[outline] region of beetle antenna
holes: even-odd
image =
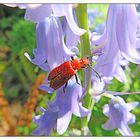
[[[99,73],[93,68],[92,67],[90,64],[89,66],[96,74],[100,80],[101,83],[101,79],[102,79]]]

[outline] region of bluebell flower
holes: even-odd
[[[35,117],[36,119],[35,123],[39,126],[38,127],[34,132],[33,134],[36,135],[48,135],[49,133],[53,128],[56,129],[59,134],[63,134],[66,130],[67,129],[71,119],[72,115],[73,114],[79,117],[83,117],[87,116],[90,112],[89,110],[82,106],[81,98],[82,96],[82,88],[78,83],[77,85],[74,77],[68,81],[68,85],[66,89],[65,90],[65,94],[63,87],[62,87],[57,90],[56,91],[56,96],[54,100],[50,102],[47,103],[49,109],[45,110],[43,114],[38,118],[38,116]],[[52,117],[52,120],[49,119]]]
[[[101,93],[104,92],[105,85],[110,84],[110,82],[112,79],[113,78],[109,79],[111,78],[102,77],[102,79],[99,79],[99,77],[95,77],[95,73],[93,73],[92,80],[91,89],[92,87],[92,97],[94,101],[98,102],[99,101],[101,97]]]
[[[110,103],[105,105],[103,109],[103,113],[109,118],[107,122],[103,125],[101,126],[105,129],[108,130],[112,130],[117,128],[122,135],[125,136],[133,136],[133,134],[128,125],[129,124],[134,124],[136,119],[134,114],[130,113],[131,110],[135,108],[138,104],[138,102],[133,102],[125,103],[125,102],[121,97],[117,96],[116,99],[111,99]]]
[[[57,123],[57,132],[61,134],[65,132],[71,119],[72,115],[72,113],[77,116],[80,117],[84,117],[88,115],[89,111],[89,110],[83,107],[82,104],[81,99],[82,93],[82,89],[81,85],[77,84],[76,83],[75,78],[72,79],[68,81],[69,84],[65,92],[67,93],[64,93],[63,88],[59,89],[56,93],[57,94],[54,102],[49,105],[53,106],[57,106],[59,110],[59,113]]]
[[[138,28],[137,26],[137,31],[136,38],[137,36],[136,45],[137,49],[140,50],[140,12],[137,12],[138,22],[137,21]]]
[[[58,114],[57,112],[50,110],[52,109],[47,109],[47,110],[43,108],[42,108],[39,110],[43,113],[41,115],[35,116],[33,118],[33,122],[37,124],[38,126],[39,127],[35,129],[32,133],[34,135],[50,135],[52,131],[52,129],[56,129],[56,126]]]
[[[65,42],[68,48],[70,48],[74,46],[77,46],[78,42],[79,42],[80,38],[78,35],[74,34],[74,33],[69,26],[69,25],[65,17],[63,17],[62,22],[62,27],[65,39]],[[77,24],[77,22],[75,12],[73,10],[74,19]]]
[[[106,23],[106,28],[105,26],[104,33],[99,37],[95,36],[95,34],[92,35],[91,40],[91,44],[99,46],[99,49],[101,49],[103,53],[101,54],[97,60],[97,63],[94,68],[104,77],[116,77],[119,81],[124,82],[128,81],[127,80],[124,71],[121,66],[121,61],[123,57],[129,61],[133,63],[140,64],[140,54],[137,52],[136,47],[136,41],[137,21],[137,17],[136,8],[134,4],[110,4],[108,11]]]
[[[48,109],[44,111],[43,111],[42,115],[34,117],[34,121],[38,126],[38,128],[34,131],[33,135],[49,135],[52,129],[56,129],[59,134],[63,134],[66,130],[70,122],[72,115],[73,114],[74,114],[79,117],[87,116],[89,112],[89,110],[83,107],[81,101],[82,96],[83,92],[82,90],[82,86],[76,83],[75,77],[74,77],[69,80],[64,94],[64,86],[63,86],[57,90],[56,91],[56,95],[55,99],[51,102],[48,102]],[[59,19],[53,16],[47,18],[41,22],[37,24],[36,34],[37,42],[37,47],[34,51],[35,58],[31,60],[30,56],[27,53],[25,54],[30,61],[44,69],[47,69],[48,73],[50,71],[57,66],[65,61],[69,60],[71,56],[74,56],[78,50],[75,46],[68,47],[65,45],[64,40],[63,32],[61,23]],[[53,92],[53,90],[49,87],[48,82],[46,79],[46,83],[40,86],[39,88],[48,92]],[[52,117],[53,118],[50,122],[48,119]]]
[[[35,58],[33,59],[27,54],[29,53],[25,53],[25,56],[33,63],[41,68],[45,70],[51,70],[55,67],[64,62],[64,61],[72,56],[76,55],[77,51],[78,53],[78,48],[73,46],[69,49],[68,48],[65,44],[64,42],[64,38],[61,24],[59,18],[57,18],[53,16],[47,18],[41,22],[37,24],[36,29],[36,40],[37,48],[33,51]]]
[[[56,4],[21,4],[23,5],[19,4],[7,4],[7,6],[15,7],[17,6],[22,9],[26,9],[25,16],[24,18],[27,20],[31,21],[35,23],[38,23],[44,20],[45,18],[50,16],[53,15],[56,17],[65,17],[69,25],[69,26],[71,29],[75,34],[80,36],[81,35],[85,33],[86,31],[86,30],[79,28],[76,23],[73,16],[73,8],[75,8],[76,4],[58,4],[60,5]]]

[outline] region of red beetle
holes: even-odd
[[[76,72],[82,68],[86,68],[90,63],[90,60],[87,58],[83,58],[79,59],[72,59],[72,61],[67,61],[62,64],[61,64],[55,68],[50,72],[48,76],[48,80],[50,81],[50,87],[54,89],[55,90],[59,88],[65,84],[67,85],[68,80],[73,76],[75,75],[76,79],[77,82],[78,80],[76,74]]]

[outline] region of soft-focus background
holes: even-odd
[[[25,51],[32,55],[32,49],[36,47],[35,36],[35,24],[29,22],[24,20],[24,10],[16,8],[12,8],[0,5],[0,136],[27,136],[31,135],[32,131],[37,127],[32,121],[32,115],[36,115],[40,113],[38,108],[42,107],[46,108],[46,102],[53,99],[55,95],[50,95],[42,91],[38,90],[37,86],[44,82],[45,76],[47,73],[32,64],[25,58],[24,53]],[[121,136],[117,130],[111,131],[106,131],[101,128],[101,125],[106,122],[107,118],[102,114],[102,108],[104,104],[108,103],[108,98],[102,97],[100,101],[94,106],[89,124],[90,133],[87,135],[100,136]],[[140,65],[130,64],[126,70],[126,74],[128,79],[128,83],[126,84],[119,83],[115,78],[112,82],[112,84],[105,88],[108,90],[115,91],[122,91],[126,92],[135,91],[140,91]],[[89,4],[88,6],[90,30],[102,33],[104,27],[108,5],[106,4]],[[80,128],[81,124],[81,120],[77,117],[73,116],[73,117],[68,130],[62,136],[73,136],[75,135],[80,136],[81,134]],[[129,126],[134,133],[134,135],[140,136],[140,105],[133,112],[136,116],[136,124]],[[140,95],[126,95],[122,96],[127,102],[132,101],[140,101]],[[52,134],[52,136],[59,136],[55,131]]]

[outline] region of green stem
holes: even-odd
[[[87,32],[81,36],[80,37],[81,54],[81,57],[91,57],[90,46],[89,36],[88,31],[88,22],[87,17],[88,19],[87,14],[87,4],[79,4],[76,8],[76,14],[79,27],[85,29]],[[90,109],[91,107],[91,92],[90,94],[91,90],[90,91],[91,87],[91,78],[92,70],[93,69],[89,68],[88,69],[90,75],[88,81],[87,95],[86,96],[84,99],[84,105]],[[82,121],[82,129],[86,128],[88,124],[88,122],[87,118],[84,118]],[[81,77],[82,77],[83,82],[82,84],[84,87],[85,79],[85,73],[83,72]]]
[[[88,19],[87,14],[87,4],[79,4],[77,8],[76,9],[76,14],[79,27],[84,29],[88,32],[85,33],[81,36],[80,37],[81,55],[81,57],[85,57],[89,56],[87,57],[91,56],[90,48],[90,44],[88,30],[88,24],[87,20],[88,22],[87,17]],[[88,92],[89,92],[91,80],[91,78],[89,78],[88,81],[88,86],[89,84],[88,88]],[[85,73],[83,73],[82,75],[83,83],[82,82],[83,86],[85,82],[84,83],[85,79]],[[90,68],[88,69],[90,74],[91,76],[91,71],[92,71]]]
[[[90,47],[89,36],[88,31],[87,12],[86,13],[87,9],[87,4],[79,4],[77,8],[76,9],[76,14],[78,22],[79,27],[80,27],[86,30],[87,32],[81,36],[80,37],[81,52],[81,55],[82,57],[91,56]]]

